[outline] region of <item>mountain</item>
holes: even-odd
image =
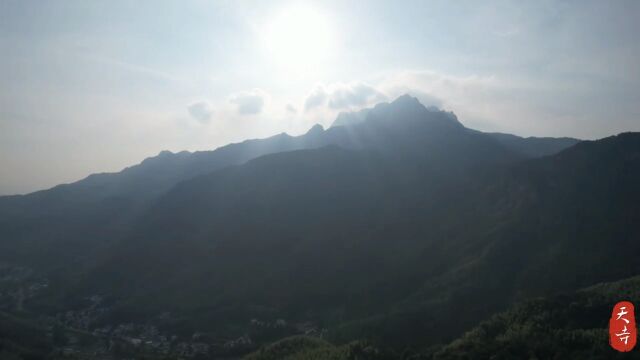
[[[515,300],[637,273],[630,258],[615,267],[608,256],[598,258],[603,264],[590,271],[604,244],[593,237],[594,227],[610,226],[619,213],[588,222],[568,221],[578,206],[598,209],[599,204],[586,204],[584,192],[613,200],[619,191],[627,201],[616,205],[619,212],[634,213],[635,192],[632,187],[613,188],[588,176],[606,163],[606,178],[621,184],[634,184],[636,173],[615,170],[638,167],[633,161],[638,141],[636,134],[626,134],[566,150],[554,157],[524,161],[488,135],[467,130],[445,113],[431,113],[404,101],[401,115],[387,105],[373,109],[367,121],[350,127],[350,137],[357,146],[353,149],[330,147],[271,155],[181,183],[161,198],[118,252],[89,278],[91,284],[114,284],[113,290],[123,296],[127,293],[130,306],[153,303],[158,309],[180,307],[186,311],[197,308],[202,321],[224,324],[220,317],[237,316],[237,322],[270,314],[289,319],[310,319],[336,328],[337,339],[379,336],[388,340],[429,335],[435,341],[444,341]],[[443,330],[444,322],[451,314],[455,303],[467,319]],[[617,238],[621,246],[634,236],[633,219],[618,225],[629,233]],[[569,253],[576,240],[571,233],[587,239],[575,259]],[[378,333],[369,333],[380,321],[398,324]],[[603,232],[602,237],[610,240],[620,233]],[[581,158],[593,160],[591,167],[584,167]],[[227,309],[232,303],[237,315]],[[619,153],[608,148],[621,146]],[[550,278],[553,271],[565,272]],[[121,259],[138,259],[135,264]],[[158,294],[179,294],[178,298]]]
[[[343,112],[339,113],[334,122],[332,123],[331,128],[341,126],[352,126],[365,121],[368,114],[371,110],[370,108],[366,108],[359,111],[353,112]]]
[[[38,327],[31,323],[4,313],[0,313],[0,358],[5,359],[42,359],[53,350],[53,345],[51,340],[46,338],[46,331]]]
[[[365,341],[357,341],[337,346],[317,338],[301,336],[292,336],[284,339],[259,349],[259,350],[244,357],[245,360],[278,360],[282,359],[291,360],[347,360],[351,359],[374,360],[392,360],[406,357],[388,349],[381,349]]]
[[[282,134],[263,140],[253,140],[202,153],[163,153],[117,174],[95,175],[82,181],[25,196],[0,198],[0,261],[31,267],[48,279],[48,288],[23,303],[28,310],[49,314],[79,312],[91,319],[81,322],[88,330],[137,323],[186,340],[202,332],[212,339],[224,339],[233,345],[217,347],[217,356],[242,354],[287,335],[314,332],[339,345],[335,349],[312,343],[325,351],[359,351],[366,347],[439,349],[485,319],[529,298],[573,291],[602,281],[614,281],[640,274],[637,261],[640,215],[640,133],[627,133],[595,141],[536,139],[484,133],[464,127],[453,113],[425,107],[408,95],[357,113],[340,115],[329,130],[318,126],[298,138]],[[87,310],[87,299],[102,299]],[[364,339],[345,348],[339,346]]]
[[[284,133],[267,139],[247,141],[222,147],[213,151],[172,153],[165,151],[136,165],[117,173],[95,174],[75,183],[57,186],[51,189],[21,196],[10,196],[0,197],[0,232],[7,241],[0,241],[0,248],[6,245],[3,259],[9,261],[17,257],[32,264],[42,265],[52,250],[63,248],[73,248],[91,251],[101,243],[110,242],[115,238],[119,238],[135,219],[144,212],[153,201],[181,181],[228,166],[242,163],[265,154],[326,145],[332,140],[320,138],[315,130],[295,138]],[[73,260],[71,254],[64,252],[54,256],[52,268]],[[10,250],[17,239],[24,243],[35,243],[22,251],[18,252]]]
[[[357,358],[362,359],[452,360],[473,359],[549,359],[553,358],[572,359],[620,359],[629,358],[634,353],[618,353],[611,349],[608,343],[608,317],[614,304],[618,302],[622,296],[626,299],[637,299],[640,295],[640,277],[635,277],[609,283],[602,283],[586,288],[549,297],[530,299],[516,304],[482,322],[459,338],[446,345],[422,351],[408,349],[394,352],[372,344],[354,342],[342,345],[335,345],[317,338],[294,336],[265,346],[244,358],[248,360],[288,359],[293,360],[328,359],[345,360]]]
[[[364,141],[369,146],[385,147],[384,138],[373,141],[376,134],[368,130],[371,126],[361,129],[355,134],[347,127],[333,127],[325,131],[318,124],[305,135],[294,137],[283,134],[260,140],[250,140],[237,144],[228,145],[212,151],[171,153],[166,151],[118,173],[95,174],[75,183],[57,186],[51,189],[21,196],[0,196],[0,256],[0,260],[11,261],[18,259],[22,262],[40,267],[46,264],[49,269],[61,269],[72,263],[74,267],[88,267],[86,253],[101,253],[104,247],[124,237],[130,227],[161,196],[182,181],[226,167],[240,164],[263,155],[303,149],[313,149],[333,144],[348,149],[361,148]],[[373,109],[363,110],[361,114],[367,114],[371,111],[370,124],[379,123],[374,129],[382,128],[402,130],[401,122],[406,129],[410,122],[421,116],[437,121],[452,119],[451,123],[461,128],[454,115],[426,109],[414,98],[404,95],[391,104],[380,104]]]
[[[582,140],[566,137],[561,138],[541,137],[529,137],[525,138],[511,134],[499,133],[487,133],[501,144],[510,149],[526,157],[532,158],[552,155],[557,153],[580,142]],[[365,109],[355,112],[344,112],[340,113],[332,124],[330,128],[341,127],[352,127],[366,121],[371,111],[382,112],[387,105],[383,103],[377,106],[373,109]],[[396,102],[403,102],[407,104],[418,101],[407,94],[397,99]],[[436,113],[443,113],[435,107],[425,108],[425,110]],[[457,117],[452,112],[445,112],[446,115],[457,121]],[[399,114],[394,115],[399,116]]]
[[[608,346],[608,316],[616,303],[622,299],[638,299],[640,295],[640,277],[634,277],[615,282],[598,284],[572,293],[566,293],[547,298],[536,298],[519,303],[481,323],[459,338],[434,353],[432,357],[423,357],[438,360],[489,358],[502,359],[525,358],[599,359],[620,359],[627,358],[633,353],[617,353]]]
[[[469,131],[447,114],[429,112],[416,101],[398,102],[374,109],[366,122],[349,129],[349,148],[331,146],[318,149],[279,153],[255,159],[241,166],[228,168],[183,182],[159,199],[108,261],[95,271],[87,284],[113,284],[113,291],[127,297],[131,303],[153,303],[160,308],[182,307],[192,309],[201,306],[204,299],[212,309],[210,323],[230,313],[216,314],[216,309],[227,309],[213,304],[233,304],[244,317],[255,304],[286,317],[294,317],[304,311],[322,319],[330,312],[344,312],[344,298],[354,299],[348,306],[364,311],[371,311],[402,296],[402,292],[383,296],[375,287],[382,281],[392,283],[389,271],[412,258],[424,228],[421,211],[432,212],[456,187],[467,188],[471,174],[479,174],[520,159],[489,136]],[[378,291],[369,308],[355,305],[372,291]],[[327,130],[329,136],[344,136],[344,129]],[[398,236],[392,242],[387,237],[394,228]],[[178,295],[158,298],[157,292]],[[397,256],[388,258],[388,251],[397,251]],[[362,272],[369,273],[369,279],[363,282]],[[89,286],[88,293],[98,291],[95,286]],[[145,292],[151,283],[154,292]],[[401,117],[393,116],[396,111],[403,113]],[[411,226],[402,232],[406,222]],[[208,315],[201,313],[203,321]]]
[[[502,144],[528,157],[541,157],[555,154],[580,142],[580,140],[578,139],[566,137],[560,138],[538,137],[531,137],[523,138],[512,134],[496,133],[488,133]]]
[[[547,296],[562,291],[569,291],[603,281],[612,281],[640,274],[637,262],[633,260],[640,252],[636,240],[640,236],[638,200],[640,193],[636,185],[640,179],[640,133],[627,133],[597,141],[582,142],[553,156],[519,162],[490,177],[458,205],[450,205],[451,214],[440,212],[440,227],[450,218],[457,217],[460,222],[448,229],[447,238],[441,240],[438,250],[424,255],[419,262],[432,269],[421,280],[423,285],[382,317],[374,317],[340,325],[345,337],[378,336],[388,342],[418,343],[420,335],[434,342],[447,342],[459,331],[517,301],[536,296]],[[369,333],[371,328],[383,329],[377,333]],[[458,319],[452,326],[450,319]]]

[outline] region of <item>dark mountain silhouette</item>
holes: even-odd
[[[22,196],[10,196],[0,197],[0,234],[5,234],[6,242],[0,241],[0,249],[4,249],[5,260],[21,259],[35,265],[49,264],[54,267],[61,266],[65,264],[83,262],[84,252],[101,251],[96,249],[121,237],[131,225],[157,198],[182,181],[232,165],[237,165],[266,154],[334,145],[349,149],[356,149],[365,146],[386,147],[385,139],[375,139],[377,130],[385,126],[389,129],[397,128],[396,136],[402,136],[401,132],[421,117],[445,124],[450,123],[461,129],[453,114],[427,110],[413,98],[405,95],[391,104],[380,104],[374,109],[365,110],[359,113],[371,113],[371,126],[362,127],[354,133],[351,127],[332,128],[325,131],[318,124],[305,135],[295,137],[283,134],[260,140],[251,140],[222,147],[213,151],[171,153],[166,151],[118,173],[95,174],[75,183],[57,186],[51,189]],[[22,239],[19,247],[13,239]],[[450,118],[456,121],[442,121]]]
[[[40,307],[61,311],[96,293],[111,299],[112,311],[103,321],[145,321],[165,312],[177,317],[172,326],[186,332],[199,330],[239,335],[252,318],[281,318],[291,322],[311,322],[328,329],[328,339],[341,343],[363,338],[392,347],[426,347],[449,342],[479,322],[517,302],[536,296],[551,296],[605,281],[613,281],[637,275],[640,270],[637,260],[640,216],[640,134],[628,133],[599,140],[578,142],[574,139],[524,138],[503,134],[488,134],[465,128],[453,113],[423,107],[414,97],[406,96],[354,114],[341,114],[329,130],[316,126],[298,138],[283,134],[262,140],[252,140],[207,152],[174,154],[166,152],[116,174],[92,175],[83,181],[24,196],[0,197],[0,261],[26,264],[45,272],[52,280],[52,290],[38,301]]]
[[[609,346],[606,315],[621,298],[636,299],[640,296],[640,278],[635,277],[615,282],[603,283],[572,293],[566,293],[547,298],[536,298],[519,303],[481,323],[460,338],[429,356],[415,358],[440,360],[451,359],[467,359],[486,358],[505,359],[537,357],[542,358],[584,359],[588,358],[609,359],[622,359],[634,354],[614,352]]]
[[[555,358],[570,359],[622,359],[632,357],[633,353],[618,353],[612,350],[608,343],[608,321],[606,315],[622,295],[631,300],[640,297],[640,282],[638,277],[610,283],[603,283],[574,292],[566,293],[546,298],[537,298],[518,303],[482,322],[459,338],[446,345],[433,347],[425,350],[407,349],[403,351],[393,351],[374,344],[358,341],[338,346],[316,338],[297,336],[286,338],[263,347],[244,358],[250,360],[290,359],[294,360],[325,359],[346,360],[355,358],[384,360],[389,359],[428,360],[495,359],[526,359],[530,358],[549,359]]]
[[[504,145],[516,151],[529,157],[540,157],[555,154],[565,149],[578,143],[580,140],[574,138],[562,137],[564,138],[532,137],[523,138],[515,135],[500,133],[488,133],[494,138]]]
[[[423,288],[397,306],[400,310],[393,317],[399,319],[396,328],[412,328],[414,334],[432,334],[432,339],[444,333],[442,325],[454,316],[466,327],[469,320],[485,317],[512,302],[534,296],[548,295],[561,291],[570,291],[602,281],[612,281],[640,274],[637,262],[633,260],[640,251],[635,239],[639,238],[638,202],[640,191],[636,185],[640,179],[640,134],[628,133],[596,141],[582,142],[554,156],[526,161],[508,167],[469,197],[467,206],[476,209],[464,222],[466,228],[463,232],[454,229],[436,256],[425,256],[422,261],[443,270],[426,278]],[[411,327],[413,319],[402,322],[410,314],[430,319]],[[461,209],[456,207],[449,216],[463,217]],[[388,339],[397,333],[385,335]]]
[[[468,177],[522,159],[486,135],[466,130],[451,114],[428,111],[415,100],[407,98],[373,109],[367,121],[347,129],[328,130],[326,136],[347,136],[342,149],[334,146],[265,156],[238,167],[228,168],[181,183],[161,198],[138,224],[133,233],[96,275],[98,280],[91,279],[90,284],[113,283],[124,294],[143,288],[145,284],[162,282],[163,292],[179,294],[183,305],[188,298],[198,303],[207,294],[209,302],[234,302],[235,306],[241,307],[240,293],[245,293],[247,301],[259,301],[277,311],[285,308],[293,314],[298,311],[339,311],[345,296],[354,298],[354,305],[371,290],[375,282],[391,280],[379,261],[388,262],[390,268],[402,263],[406,256],[411,256],[423,228],[420,211],[435,211],[441,197],[471,183]],[[362,281],[362,271],[370,272],[372,278],[362,285],[365,292],[349,295],[354,284]],[[393,227],[400,230],[408,220],[417,228],[398,233],[394,241],[386,238]],[[397,300],[402,292],[378,298],[375,303]],[[313,310],[318,297],[317,291],[325,292],[320,309]],[[187,276],[207,276],[207,282],[188,281]],[[159,306],[176,305],[167,297],[154,303]],[[259,279],[262,274],[280,274],[288,277],[287,281],[274,275],[269,279]],[[397,256],[385,259],[391,249],[397,249]],[[216,290],[226,287],[225,298]],[[246,288],[257,281],[262,283],[258,287]],[[121,259],[140,259],[133,264]],[[140,294],[140,302],[146,302],[145,294]],[[394,112],[402,113],[402,117],[394,117]]]

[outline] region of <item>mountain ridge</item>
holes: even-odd
[[[640,270],[634,261],[640,250],[632,241],[638,234],[640,194],[635,184],[640,183],[640,133],[627,133],[595,141],[543,140],[490,135],[464,127],[452,113],[427,109],[411,97],[369,109],[363,121],[325,129],[316,125],[297,138],[282,134],[267,139],[246,141],[200,155],[163,153],[127,170],[120,182],[100,194],[100,177],[87,186],[0,202],[0,245],[0,261],[20,263],[47,274],[52,289],[29,305],[64,313],[84,299],[99,296],[108,299],[110,310],[99,320],[103,324],[122,320],[157,322],[158,314],[172,313],[172,329],[179,328],[182,333],[202,331],[241,337],[252,319],[283,319],[292,323],[312,323],[327,330],[327,337],[339,343],[368,338],[395,347],[436,345],[449,342],[484,319],[521,300],[636,275]],[[615,256],[617,247],[626,247],[627,253]],[[447,322],[454,315],[461,317],[455,325]]]

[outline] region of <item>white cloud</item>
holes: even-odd
[[[336,110],[347,110],[365,107],[382,101],[386,100],[387,96],[371,85],[361,82],[353,82],[351,83],[334,83],[326,86],[322,85],[317,85],[306,98],[304,107],[306,111],[316,108],[326,106],[331,109]]]
[[[189,114],[195,119],[201,123],[208,123],[212,116],[213,112],[213,108],[211,104],[207,101],[200,101],[191,104],[187,107]]]
[[[305,99],[304,106],[306,123],[317,123],[328,124],[332,122],[340,111],[356,111],[384,101],[391,101],[404,94],[409,94],[418,98],[423,105],[454,111],[466,125],[482,130],[521,131],[510,126],[506,119],[518,118],[523,116],[526,111],[520,110],[522,98],[531,93],[545,90],[536,88],[532,84],[503,81],[494,76],[479,76],[475,75],[463,76],[453,75],[431,71],[402,71],[387,74],[376,81],[368,82],[358,81],[323,84],[316,85]],[[541,132],[531,127],[531,133]]]
[[[291,102],[292,93],[273,96],[259,89],[237,93],[227,97],[226,103],[216,103],[216,126],[224,127],[227,132],[235,134],[233,138],[268,136],[273,133],[282,132],[297,134],[317,123],[327,126],[333,122],[340,111],[356,111],[384,101],[391,101],[399,96],[407,93],[418,98],[422,104],[456,112],[462,123],[471,128],[486,131],[500,131],[526,135],[556,135],[548,130],[553,125],[560,135],[575,135],[568,130],[576,126],[578,117],[567,117],[569,104],[555,103],[549,98],[560,89],[551,88],[543,82],[520,79],[502,78],[497,76],[457,75],[425,70],[391,72],[366,81],[341,82],[318,84],[298,102]],[[207,122],[212,115],[211,105],[205,102],[192,104],[190,114],[201,122]],[[256,115],[254,119],[259,121],[235,121],[246,115]]]
[[[325,105],[328,97],[327,91],[325,89],[323,85],[317,85],[308,96],[305,101],[304,106],[305,111],[308,111],[314,108],[319,107]]]
[[[389,75],[377,85],[380,90],[392,98],[408,93],[416,97],[426,106],[434,106],[454,111],[466,125],[484,130],[507,130],[504,124],[500,124],[500,119],[504,119],[506,114],[513,116],[520,112],[516,111],[517,104],[513,101],[532,89],[529,85],[512,83],[503,81],[494,76],[460,76],[428,71],[404,71]]]
[[[407,92],[419,98],[427,106],[431,98],[441,103],[435,105],[455,112],[465,126],[484,131],[498,131],[530,136],[574,136],[586,138],[593,137],[588,127],[594,126],[599,119],[607,115],[597,108],[585,106],[582,102],[591,94],[580,88],[579,84],[561,81],[550,83],[542,79],[471,75],[461,76],[428,71],[402,71],[388,76],[375,86],[392,98]],[[558,100],[558,93],[562,93],[562,101]]]
[[[286,111],[291,114],[295,114],[297,113],[297,109],[291,104],[287,104],[286,107]]]
[[[229,101],[236,106],[237,113],[241,115],[253,115],[258,114],[262,112],[267,101],[269,97],[267,93],[260,89],[253,89],[253,90],[242,92],[235,94],[231,95]]]
[[[361,107],[386,100],[387,96],[386,96],[375,88],[367,84],[359,82],[347,84],[337,84],[332,86],[328,106],[333,109],[350,109],[354,107]]]

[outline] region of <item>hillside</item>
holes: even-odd
[[[405,95],[391,104],[384,103],[360,113],[370,125],[357,127],[347,126],[333,127],[324,131],[318,124],[302,136],[277,135],[266,139],[250,140],[209,151],[173,153],[166,151],[116,173],[93,174],[80,181],[25,195],[0,197],[0,260],[17,262],[49,271],[66,272],[74,269],[91,267],[95,256],[101,256],[105,248],[126,237],[130,229],[149,209],[155,201],[181,182],[231,166],[239,165],[264,155],[304,149],[314,149],[331,145],[339,146],[346,149],[383,148],[388,146],[385,139],[378,138],[373,129],[402,130],[404,126],[406,136],[407,126],[421,118],[431,118],[433,123],[454,124],[453,128],[463,128],[453,114],[425,108],[413,98]],[[512,159],[527,157],[515,149],[519,146],[516,141],[501,145],[509,152],[513,152]],[[424,142],[425,149],[414,147],[413,151],[429,151],[428,145],[437,138]],[[556,148],[560,149],[570,145],[558,138]],[[494,135],[483,136],[479,135],[475,138],[485,138],[487,142]],[[480,152],[472,156],[482,156]],[[340,116],[352,116],[345,113]],[[476,160],[470,157],[469,162]]]
[[[395,351],[376,345],[356,342],[337,346],[324,341],[308,338],[293,337],[268,345],[247,356],[246,360],[290,359],[294,360],[328,359],[342,360],[355,359],[371,360],[378,359],[435,360],[496,359],[615,359],[638,358],[632,353],[619,353],[610,348],[607,329],[609,317],[614,304],[624,299],[640,299],[640,276],[627,279],[609,283],[601,283],[575,292],[565,293],[550,297],[530,299],[516,304],[482,322],[459,338],[446,345],[433,347],[422,350],[410,349]]]
[[[0,198],[0,259],[8,264],[7,286],[0,282],[1,306],[51,318],[72,329],[94,332],[126,344],[143,342],[150,344],[144,351],[164,355],[177,351],[212,356],[238,356],[285,337],[295,335],[321,336],[335,345],[318,346],[330,353],[371,346],[382,354],[412,348],[424,354],[454,340],[480,322],[526,299],[573,291],[600,282],[614,281],[640,274],[637,260],[640,216],[640,134],[627,133],[595,141],[537,140],[478,132],[464,127],[454,114],[422,106],[415,98],[406,96],[353,115],[342,115],[340,122],[326,130],[316,126],[300,137],[280,136],[233,145],[203,154],[163,154],[117,174],[92,177],[78,183],[22,197]],[[111,179],[97,188],[88,185],[99,179]]]
[[[498,359],[527,358],[552,359],[611,359],[638,358],[632,353],[619,353],[609,347],[608,320],[611,310],[617,302],[628,299],[632,300],[640,298],[640,277],[635,277],[611,283],[603,283],[575,292],[547,298],[532,299],[511,307],[506,311],[495,315],[478,325],[461,337],[434,354],[433,360],[493,358]]]

